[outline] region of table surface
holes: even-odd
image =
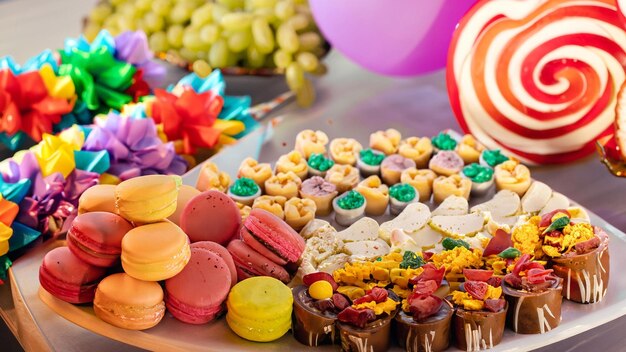
[[[225,153],[236,153],[235,160],[249,155],[258,156],[263,161],[271,161],[292,148],[296,132],[308,128],[325,130],[330,138],[349,135],[365,143],[372,131],[393,127],[401,131],[405,135],[432,136],[443,129],[457,126],[448,102],[443,71],[411,79],[388,78],[369,73],[352,63],[336,52],[332,52],[326,59],[329,70],[327,75],[316,80],[318,100],[312,108],[302,110],[292,102],[272,114],[275,125],[272,137],[259,152],[255,147],[234,149]],[[60,47],[65,37],[75,35],[79,29],[81,16],[87,12],[93,2],[76,0],[60,3],[29,0],[10,1],[0,0],[0,55],[13,54],[19,62],[49,46]],[[626,207],[623,202],[626,197],[626,179],[618,179],[609,174],[597,157],[594,155],[575,163],[561,166],[545,166],[532,168],[533,177],[546,183],[553,188],[588,208],[622,231],[626,231]],[[91,351],[132,351],[136,349],[89,332],[72,324],[57,316],[39,301],[26,301],[33,319],[52,350],[65,351],[81,351],[88,345]],[[626,324],[626,316],[615,321],[542,350],[583,351],[594,349],[609,351],[624,351],[620,328]],[[279,91],[285,87],[280,80],[259,78],[239,79],[229,80],[229,92],[248,92],[254,96],[267,95],[267,84],[271,90]],[[14,263],[15,280],[19,285],[20,275],[37,274],[20,272],[20,260]]]

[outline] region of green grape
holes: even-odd
[[[305,51],[310,51],[321,46],[322,42],[320,35],[314,32],[305,32],[307,33],[300,34],[299,37],[300,46],[300,50]]]
[[[245,9],[250,10],[261,8],[274,8],[277,2],[277,0],[246,0]]]
[[[292,91],[297,91],[304,83],[305,78],[304,75],[304,71],[300,65],[300,64],[296,62],[291,62],[288,66],[285,73],[287,83],[289,87]]]
[[[113,36],[114,34],[112,33],[120,33],[119,28],[117,23],[118,19],[120,16],[114,13],[110,17],[105,20],[103,24],[103,28],[108,30]]]
[[[223,17],[230,12],[228,8],[224,5],[215,3],[214,5],[213,3],[212,14],[213,22],[218,23],[220,23]]]
[[[170,26],[167,30],[167,39],[169,43],[170,46],[174,48],[181,48],[183,44],[183,27],[180,25],[172,25],[174,26]]]
[[[311,53],[307,52],[302,52],[297,54],[296,59],[296,60],[300,65],[303,69],[304,71],[309,72],[314,72],[319,64],[319,61],[317,57]]]
[[[244,0],[218,0],[215,2],[217,2],[227,7],[232,10],[244,8]]]
[[[121,14],[125,17],[131,20],[139,18],[141,14],[138,10],[134,5],[133,3],[124,3],[117,8],[117,12]]]
[[[111,5],[116,6],[116,7],[121,5],[122,4],[126,2],[126,0],[110,0]]]
[[[255,44],[260,53],[267,54],[271,53],[275,46],[273,33],[268,23],[265,19],[259,18],[255,18],[252,23],[252,36]]]
[[[204,78],[208,76],[211,72],[212,70],[211,66],[204,60],[200,59],[195,61],[192,65],[192,69],[194,73],[196,73],[199,77]],[[198,53],[199,55],[197,56],[201,57],[200,53]]]
[[[254,17],[264,19],[270,25],[278,22],[279,21],[275,14],[274,10],[270,8],[261,8],[259,9],[255,9],[253,12]]]
[[[134,30],[136,29],[135,20],[126,16],[122,14],[117,20],[117,24],[119,29],[123,31]]]
[[[311,81],[307,79],[304,79],[302,87],[296,91],[296,100],[299,106],[304,108],[309,107],[312,105],[316,98],[316,94],[315,89]]]
[[[277,31],[276,36],[279,47],[289,52],[294,53],[298,50],[299,46],[298,36],[293,28],[289,24],[285,23],[280,25]]]
[[[276,15],[277,18],[284,21],[288,20],[290,18],[295,15],[295,4],[290,0],[280,0],[275,6],[274,11]]]
[[[213,3],[207,3],[202,6],[194,10],[194,11],[191,17],[191,26],[201,27],[206,24],[210,23],[212,21]]]
[[[179,3],[174,6],[169,14],[168,18],[170,23],[175,24],[183,24],[189,20],[193,11],[193,8],[183,3]]]
[[[154,0],[152,3],[152,8],[153,12],[159,15],[163,16],[167,16],[169,13],[171,9],[172,5],[170,1],[168,0]]]
[[[228,66],[229,56],[229,50],[226,41],[223,39],[219,39],[211,46],[208,57],[209,57],[209,63],[214,67],[220,68]]]
[[[208,44],[212,44],[216,42],[219,38],[220,36],[220,29],[218,25],[214,24],[207,24],[203,26],[202,27],[200,31],[200,38],[204,43]]]
[[[159,31],[150,35],[149,40],[149,46],[153,51],[158,52],[165,52],[169,49],[169,45],[167,36],[166,36],[165,32],[161,31]]]
[[[308,27],[310,23],[309,17],[305,15],[301,14],[297,14],[287,20],[286,23],[290,24],[292,28],[296,31],[300,31]]]
[[[164,26],[164,19],[159,15],[153,12],[148,12],[144,15],[143,20],[146,31],[151,33],[153,32],[157,32],[163,30]]]
[[[189,48],[183,47],[184,48],[180,48],[178,52],[181,57],[185,60],[190,62],[195,60],[197,57],[197,53]]]
[[[282,69],[286,69],[292,62],[293,61],[292,54],[282,49],[279,49],[274,52],[273,58],[276,66],[277,67]]]
[[[222,27],[228,30],[242,30],[246,29],[250,27],[253,19],[253,15],[249,13],[239,12],[230,13],[226,14],[221,18],[220,23]]]
[[[152,0],[135,0],[135,7],[142,12],[149,11],[151,8],[152,4]]]
[[[296,13],[305,15],[308,17],[312,17],[312,13],[309,6],[306,4],[299,4],[297,5],[296,6]]]
[[[236,53],[242,52],[251,45],[252,39],[251,32],[246,30],[241,31],[237,31],[233,33],[229,36],[227,40],[228,46],[230,50]]]
[[[194,27],[189,26],[184,29],[182,42],[184,47],[194,51],[198,51],[204,49],[204,43],[201,41],[198,29]]]
[[[112,13],[112,9],[109,5],[105,4],[99,4],[98,6],[94,7],[90,13],[90,14],[89,18],[91,22],[99,23],[100,24],[104,22],[108,16]]]
[[[263,67],[263,66],[265,62],[266,56],[258,51],[258,50],[254,45],[250,45],[247,49],[246,54],[247,66],[251,67],[252,68],[258,68]]]

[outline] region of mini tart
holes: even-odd
[[[561,318],[561,311],[563,280],[558,277],[553,277],[551,286],[536,292],[513,288],[504,281],[502,281],[502,287],[504,296],[510,308],[507,314],[507,324],[514,332],[524,334],[533,334],[544,333],[553,329],[559,325]]]
[[[525,165],[513,160],[509,160],[500,164],[495,167],[494,176],[497,190],[509,190],[517,193],[520,197],[524,195],[530,186],[531,182],[530,170]]]
[[[509,157],[501,153],[500,149],[490,150],[485,149],[481,153],[479,159],[479,163],[484,166],[488,166],[494,168],[498,165],[504,162],[509,160]]]
[[[329,312],[322,312],[313,306],[314,299],[309,296],[307,287],[303,285],[293,288],[294,306],[292,318],[292,327],[294,336],[296,340],[305,345],[314,347],[329,344],[333,344],[337,338],[335,323],[337,319],[336,314]]]
[[[272,176],[272,171],[270,163],[260,163],[256,160],[252,158],[248,157],[242,161],[239,167],[238,174],[237,174],[239,178],[244,177],[251,179],[263,190],[265,181]]]
[[[472,184],[472,189],[471,193],[475,195],[483,195],[490,189],[494,182],[494,172],[492,168],[475,163],[473,163],[464,167],[460,174],[463,177],[471,180]]]
[[[400,182],[401,175],[403,171],[407,169],[416,167],[415,162],[412,160],[402,156],[398,154],[394,154],[386,157],[383,161],[381,165],[381,175],[384,182],[388,185],[392,185]]]
[[[231,183],[231,179],[229,175],[225,172],[220,171],[215,163],[211,162],[205,162],[202,166],[198,180],[196,186],[196,188],[202,192],[209,190],[217,190],[223,192],[227,191]]]
[[[504,331],[508,305],[508,302],[500,312],[478,311],[469,311],[461,307],[457,307],[452,320],[453,340],[457,348],[466,351],[475,351],[492,348],[501,342]]]
[[[335,185],[318,176],[313,176],[302,183],[300,191],[300,197],[306,199],[310,199],[314,201],[316,205],[316,216],[325,216],[331,213],[332,207],[332,200],[336,197],[338,193]]]
[[[416,168],[426,168],[431,157],[433,152],[433,147],[430,138],[426,137],[421,138],[417,137],[409,137],[401,142],[397,153],[414,161],[416,165]]]
[[[411,352],[426,351],[443,351],[448,348],[450,341],[451,323],[454,310],[449,302],[444,300],[443,305],[436,314],[416,322],[413,317],[401,310],[397,314],[394,319],[396,340],[401,348]]]
[[[330,146],[330,151],[329,153],[332,160],[339,164],[355,165],[357,158],[358,153],[362,150],[362,146],[359,142],[354,139],[350,138],[336,138],[331,141]]]
[[[326,175],[325,180],[335,185],[339,193],[343,193],[352,189],[358,184],[359,180],[359,174],[358,169],[350,165],[336,164],[328,170]]]
[[[455,149],[456,151],[466,164],[475,163],[479,162],[480,156],[482,152],[485,148],[482,144],[477,141],[474,136],[470,134],[465,134],[462,138],[458,145],[457,145]]]
[[[367,178],[360,182],[355,189],[358,192],[366,198],[366,204],[365,213],[368,215],[381,215],[385,213],[389,200],[389,189],[387,185],[383,184],[380,178],[374,175]]]
[[[252,207],[252,209],[260,208],[265,210],[271,213],[284,220],[285,216],[283,209],[287,200],[284,196],[276,196],[262,195],[254,200]]]
[[[261,188],[251,179],[243,177],[236,180],[233,184],[228,190],[228,196],[236,202],[246,205],[251,206],[256,198],[261,195]]]
[[[285,173],[292,171],[302,180],[306,179],[307,174],[308,170],[307,160],[303,157],[301,153],[297,151],[292,151],[289,153],[281,156],[276,163],[276,173],[282,172]]]
[[[440,132],[439,134],[433,137],[431,141],[434,148],[435,152],[444,151],[454,151],[458,143],[451,135],[445,132]]]
[[[318,176],[325,177],[326,173],[335,163],[332,159],[326,157],[322,154],[314,153],[309,156],[307,163],[308,169],[308,176]]]
[[[433,182],[437,176],[435,172],[429,169],[416,169],[415,167],[409,168],[403,171],[399,180],[403,183],[407,183],[411,185],[418,191],[419,195],[419,202],[425,202],[430,200],[432,192]]]
[[[448,176],[459,173],[464,165],[464,161],[456,152],[452,151],[439,151],[429,162],[429,168],[435,172],[439,175]]]
[[[265,191],[267,195],[276,196],[283,196],[288,199],[295,197],[297,197],[300,186],[302,182],[300,178],[292,171],[284,173],[280,172],[273,176],[268,179],[265,183]]]
[[[349,324],[337,321],[337,326],[341,340],[342,350],[347,351],[387,351],[389,347],[391,339],[391,322],[395,314],[379,318],[369,323],[363,328],[353,326]]]
[[[313,200],[294,197],[290,199],[285,203],[284,208],[285,222],[295,230],[300,231],[307,223],[315,218],[316,210],[316,204]]]
[[[335,212],[335,219],[338,224],[342,226],[349,226],[364,216],[366,205],[366,199],[359,193],[355,191],[348,191],[333,200],[333,208]]]
[[[397,152],[400,142],[401,138],[401,133],[394,129],[388,129],[384,131],[378,131],[371,134],[369,142],[370,148],[380,151],[387,155],[393,154]]]
[[[442,176],[437,177],[433,182],[433,190],[434,200],[436,203],[440,203],[448,197],[453,195],[469,199],[472,183],[469,179],[463,178],[459,175],[453,175],[448,177]]]
[[[398,215],[411,203],[417,202],[419,199],[419,192],[411,185],[407,183],[401,183],[391,186],[389,190],[390,202],[390,211],[391,215]]]
[[[295,141],[295,150],[301,153],[304,158],[308,159],[313,153],[324,154],[326,153],[326,146],[329,141],[328,136],[324,132],[319,130],[315,131],[309,129],[301,131],[297,135]]]
[[[357,167],[362,175],[365,177],[373,175],[379,175],[380,173],[381,164],[385,157],[385,154],[379,151],[369,148],[360,151],[357,157]]]

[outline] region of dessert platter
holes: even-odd
[[[610,267],[620,267],[625,260],[609,253],[626,249],[626,235],[532,177],[527,167],[497,151],[487,150],[470,136],[447,130],[432,138],[402,137],[399,131],[391,129],[372,133],[368,144],[349,138],[330,139],[321,131],[304,130],[297,135],[293,150],[283,155],[273,165],[248,158],[241,163],[237,175],[228,175],[210,160],[200,165],[199,177],[152,175],[129,179],[116,186],[94,186],[80,198],[78,214],[64,240],[58,240],[31,252],[24,260],[39,269],[39,298],[58,315],[97,334],[148,350],[299,350],[311,345],[320,350],[374,351],[393,350],[527,350],[550,344],[622,316],[625,299],[618,294],[626,284],[609,275]]]

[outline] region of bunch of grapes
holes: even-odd
[[[110,0],[98,4],[90,14],[83,34],[91,41],[101,29],[108,29],[114,36],[126,30],[142,30],[148,35],[150,48],[157,53],[174,55],[191,64],[192,69],[201,76],[205,76],[214,68],[242,67],[248,69],[269,69],[273,72],[284,73],[289,87],[296,95],[301,106],[308,106],[315,100],[315,93],[311,82],[305,73],[318,74],[325,72],[325,68],[319,61],[326,51],[326,45],[314,22],[306,0]]]

